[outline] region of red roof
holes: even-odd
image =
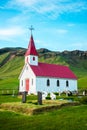
[[[38,66],[36,66],[30,65],[32,69],[36,76],[52,77],[59,78],[66,78],[73,79],[77,79],[77,78],[73,72],[69,69],[69,67],[61,65],[50,64],[42,63],[38,63]]]
[[[38,54],[36,50],[33,38],[33,36],[31,35],[28,47],[28,49],[25,54],[25,56],[32,55],[33,55],[37,56]]]

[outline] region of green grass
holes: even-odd
[[[87,76],[79,79],[78,80],[78,84],[79,88],[85,90],[83,89],[87,89]]]
[[[42,62],[50,63],[54,64],[58,64],[65,65],[69,66],[69,65],[65,60],[63,57],[59,56],[58,57],[54,56],[53,57],[45,58],[44,60],[44,57],[39,58],[39,61]]]
[[[10,89],[14,88],[13,89],[15,88],[16,89],[19,85],[18,77],[23,67],[23,58],[21,57],[14,57],[13,59],[0,68],[0,89],[8,89],[6,88]]]
[[[4,103],[13,102],[21,102],[21,98],[17,97],[17,95],[14,96],[10,95],[9,96],[7,95],[4,96],[0,95],[0,104]]]
[[[81,105],[83,106],[78,106],[63,108],[59,110],[55,110],[51,112],[44,113],[44,114],[29,116],[16,113],[7,111],[0,111],[0,130],[87,130],[87,106],[85,105]]]
[[[27,100],[26,103],[22,103],[22,96],[12,95],[0,95],[0,108],[3,109],[9,110],[17,112],[24,114],[30,114],[28,115],[33,114],[37,114],[48,111],[51,111],[55,109],[59,109],[64,106],[78,105],[78,102],[70,102],[67,100],[44,100],[42,101],[42,105],[38,105],[38,103],[37,96],[35,95],[31,95],[27,96]]]
[[[0,57],[0,65],[4,59],[10,54],[8,53],[3,53],[5,54],[1,54]]]
[[[35,102],[37,102],[37,96],[35,95],[29,95],[27,98],[27,103],[21,103],[21,96],[15,96],[13,97],[12,95],[6,96],[0,95],[0,103],[2,106],[5,105],[9,106],[9,108],[10,109],[6,110],[2,108],[1,110],[0,108],[0,130],[87,130],[87,105],[73,106],[62,107],[61,109],[52,110],[49,112],[43,112],[42,114],[34,115],[24,114],[26,111],[26,114],[29,110],[28,109],[36,108],[37,109],[43,107],[50,106],[54,104],[54,105],[59,102],[56,100],[47,100],[43,102],[43,105],[36,105]],[[15,112],[13,112],[14,109],[12,108],[15,108]],[[75,97],[71,96],[74,98],[77,98]],[[60,101],[59,104],[61,103]]]

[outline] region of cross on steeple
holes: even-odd
[[[35,29],[32,27],[32,24],[30,28],[29,28],[31,32],[31,36],[32,35],[32,31]]]

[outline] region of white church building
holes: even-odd
[[[28,93],[29,94],[34,93],[32,94],[37,94],[38,91],[43,92],[51,93],[52,92],[56,92],[71,91],[77,91],[77,78],[73,72],[69,69],[69,67],[62,65],[53,64],[43,63],[39,63],[38,60],[38,54],[35,47],[34,40],[32,34],[31,35],[29,43],[28,48],[25,54],[25,64],[20,74],[19,79],[20,80],[19,87],[19,92],[22,92],[27,91]]]

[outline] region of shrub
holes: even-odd
[[[83,104],[87,104],[87,96],[83,96],[83,97],[78,100]]]
[[[56,96],[60,94],[57,92],[54,93]]]
[[[48,97],[45,98],[49,100],[51,99],[48,95]]]

